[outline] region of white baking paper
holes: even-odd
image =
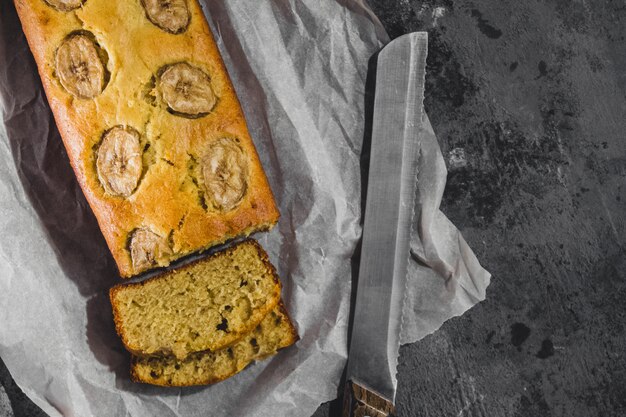
[[[129,358],[115,334],[107,292],[111,286],[121,281],[92,214],[74,178],[11,1],[0,2],[0,103],[3,119],[0,128],[0,355],[18,384],[33,401],[51,416],[310,416],[320,403],[335,398],[347,354],[347,331],[354,250],[361,235],[361,183],[360,158],[365,126],[365,89],[369,58],[388,41],[385,31],[362,0],[233,0],[202,2],[244,108],[252,134],[281,211],[280,223],[270,233],[257,235],[278,270],[284,285],[283,295],[301,337],[297,345],[281,352],[274,358],[254,365],[235,377],[210,387],[160,388],[129,382]],[[489,278],[457,230],[438,209],[447,176],[435,135],[428,123],[422,139],[419,187],[402,342],[412,342],[436,330],[446,319],[461,314],[484,297]]]

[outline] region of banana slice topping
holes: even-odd
[[[137,186],[142,173],[142,155],[140,143],[140,135],[136,130],[129,127],[116,126],[105,133],[97,153],[97,159],[96,164],[98,177],[107,194],[115,196],[128,197],[133,193]]]
[[[189,117],[198,117],[209,113],[213,108],[217,102],[217,98],[212,90],[210,77],[201,69],[184,62],[166,66],[162,71],[157,82],[157,88],[162,96],[170,111],[177,114]]]
[[[242,200],[247,188],[248,176],[248,167],[247,156],[238,144],[233,139],[227,138],[222,138],[211,144],[201,161],[202,169],[203,181],[208,197],[214,208],[223,211],[229,211],[236,207]]]
[[[184,32],[189,24],[190,18],[189,10],[185,0],[141,0],[143,6],[145,10],[147,18],[158,27],[167,32],[175,34]]]
[[[91,99],[99,95],[103,90],[105,86],[106,69],[99,55],[99,48],[88,34],[84,33],[76,33],[67,37],[57,49],[55,59],[56,73],[63,87],[71,94],[77,97],[87,99]]]
[[[146,229],[136,229],[132,234],[130,242],[130,250],[132,263],[135,273],[138,273],[156,265],[165,265],[172,254],[172,251],[166,239],[151,231]]]
[[[44,0],[48,5],[60,11],[67,12],[79,8],[83,4],[84,0]]]

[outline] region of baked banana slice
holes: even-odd
[[[212,90],[210,77],[202,70],[185,62],[182,62],[164,67],[160,72],[157,83],[157,88],[170,111],[176,114],[191,117],[199,117],[208,114],[213,108],[217,102],[217,98]]]
[[[133,193],[139,182],[142,172],[142,155],[140,143],[140,135],[136,130],[129,127],[116,126],[105,133],[98,149],[96,164],[98,177],[103,187],[108,194],[115,196],[128,197]]]
[[[84,0],[44,0],[48,5],[60,11],[64,11],[65,12],[73,10],[79,8],[83,4]]]
[[[247,189],[248,173],[248,165],[246,155],[239,145],[233,139],[227,138],[222,138],[211,144],[203,158],[201,163],[202,167],[203,183],[209,200],[212,204],[214,208],[223,211],[229,211],[236,207],[241,201]]]
[[[181,33],[185,31],[190,21],[190,15],[186,0],[140,0],[143,6],[147,17],[150,21],[158,27],[167,32],[175,34]]]
[[[106,70],[99,53],[99,46],[97,46],[92,37],[88,32],[78,32],[70,35],[61,43],[56,52],[55,61],[56,73],[63,87],[71,94],[77,97],[85,99],[91,99],[99,95],[105,87],[106,83]]]
[[[167,265],[169,258],[173,253],[166,239],[147,229],[136,229],[132,234],[130,241],[130,250],[132,263],[136,274],[156,265]]]

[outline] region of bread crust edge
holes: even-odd
[[[226,348],[236,343],[244,336],[261,322],[269,312],[275,308],[281,300],[281,294],[282,286],[276,269],[270,261],[266,252],[256,240],[247,238],[243,241],[238,243],[223,250],[168,271],[139,282],[133,283],[125,283],[117,284],[109,290],[109,297],[112,308],[115,328],[126,350],[136,356],[151,356],[169,353],[165,351],[146,352],[141,350],[138,346],[133,346],[125,335],[119,309],[116,301],[117,293],[124,288],[133,287],[142,287],[154,280],[164,279],[173,274],[189,268],[199,263],[206,262],[216,257],[229,254],[241,246],[246,245],[251,245],[256,249],[261,261],[272,276],[274,283],[274,291],[272,299],[260,310],[261,312],[255,320],[249,320],[249,326],[243,331],[234,333],[237,337],[222,346],[212,349],[214,350]],[[188,352],[187,356],[193,352]]]

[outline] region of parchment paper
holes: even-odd
[[[347,355],[347,330],[354,252],[361,234],[361,154],[364,141],[366,105],[372,94],[366,87],[369,58],[389,40],[383,28],[362,0],[231,0],[204,2],[204,6],[245,111],[253,137],[282,213],[281,221],[271,233],[257,235],[283,279],[285,300],[302,338],[298,344],[224,382],[210,387],[168,389],[130,383],[128,373],[129,359],[114,331],[107,290],[119,281],[115,267],[92,214],[74,178],[11,1],[0,4],[0,101],[4,123],[0,123],[0,324],[0,354],[17,383],[34,402],[52,416],[310,416],[320,403],[334,398]],[[457,230],[438,209],[447,174],[434,133],[426,118],[427,128],[423,134],[417,205],[402,342],[413,342],[436,330],[445,320],[462,313],[484,297],[490,274],[484,271]]]

